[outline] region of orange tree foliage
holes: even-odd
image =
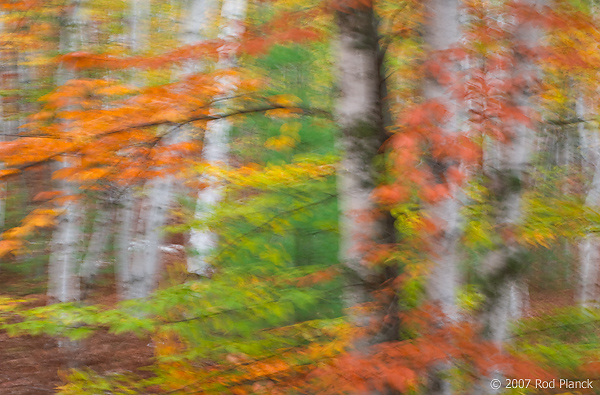
[[[501,366],[506,376],[523,378],[527,370],[533,379],[551,378],[552,371],[538,368],[524,358],[507,355],[480,338],[479,328],[467,311],[464,322],[439,328],[439,311],[402,301],[403,340],[374,345],[368,353],[352,352],[353,339],[379,330],[384,323],[376,322],[358,331],[343,320],[315,320],[280,326],[268,326],[269,316],[285,316],[285,303],[295,304],[303,298],[328,298],[313,288],[337,275],[337,271],[328,268],[317,271],[236,277],[235,269],[220,279],[184,285],[160,292],[147,302],[131,302],[124,311],[139,308],[149,313],[143,319],[122,311],[97,308],[53,307],[22,314],[29,319],[15,326],[18,330],[84,336],[93,328],[107,326],[116,331],[147,330],[155,334],[158,380],[132,382],[131,377],[114,377],[113,384],[166,393],[279,393],[311,390],[320,393],[347,393],[391,389],[403,393],[424,383],[429,366],[448,360],[477,377]],[[469,19],[464,46],[442,53],[414,55],[424,60],[417,66],[396,65],[405,73],[389,83],[399,89],[389,94],[403,99],[391,109],[396,121],[382,151],[390,173],[372,195],[384,211],[392,211],[403,240],[394,245],[360,246],[372,250],[370,265],[398,262],[405,270],[376,294],[375,300],[388,300],[386,292],[408,298],[409,288],[423,273],[426,239],[440,230],[434,218],[426,218],[420,210],[421,203],[434,203],[451,194],[449,184],[467,185],[468,175],[481,172],[482,138],[486,136],[502,143],[510,140],[514,125],[538,122],[542,116],[515,103],[512,96],[523,85],[510,71],[516,61],[511,42],[512,29],[523,20],[534,21],[553,31],[548,46],[531,55],[531,60],[543,58],[550,72],[576,69],[587,73],[598,68],[595,48],[599,38],[594,19],[563,1],[543,14],[513,2],[495,6],[476,0],[466,2]],[[7,178],[51,160],[68,161],[70,166],[53,173],[55,178],[76,181],[82,191],[118,186],[129,187],[152,178],[170,175],[187,178],[191,168],[201,163],[201,136],[191,136],[186,142],[162,146],[161,141],[191,122],[202,131],[210,120],[268,111],[270,116],[326,113],[296,104],[294,98],[283,95],[267,98],[259,94],[263,83],[239,70],[228,69],[196,74],[177,82],[139,89],[106,78],[73,80],[42,97],[43,108],[32,116],[18,139],[0,144],[0,156],[5,166],[0,177]],[[324,33],[306,25],[307,21],[347,7],[372,7],[370,0],[320,5],[301,11],[283,13],[259,28],[250,26],[238,48],[247,55],[263,54],[274,44],[306,42],[322,38]],[[224,41],[211,40],[151,57],[129,57],[81,52],[64,55],[57,60],[78,70],[161,69],[193,59],[215,60]],[[416,94],[410,78],[427,73],[451,89],[468,110],[468,132],[451,136],[441,134],[439,126],[449,115],[442,103],[403,100]],[[229,171],[203,166],[203,171],[219,173],[232,184],[256,190],[273,188],[275,174],[284,175],[292,185],[307,176],[325,177],[332,174],[332,165],[319,163],[296,170],[293,166],[259,169],[249,164]],[[388,53],[405,54],[418,42],[417,29],[422,10],[417,2],[407,1],[397,8],[384,2],[375,5],[390,25]],[[46,191],[36,197],[44,205],[27,216],[20,227],[4,232],[0,247],[1,254],[22,250],[24,236],[37,229],[51,226],[64,200],[79,198]],[[226,113],[216,113],[214,104],[226,91],[219,82],[223,76],[234,76],[241,81]],[[103,379],[78,372],[62,393],[75,394],[104,384]],[[42,1],[6,1],[1,4],[8,11],[44,10]],[[445,65],[451,60],[469,60],[472,65],[463,74],[449,74]],[[201,354],[186,349],[186,336],[198,329],[197,342],[205,342]],[[429,157],[440,163],[463,163],[465,167],[450,166],[441,172],[422,163]],[[528,243],[521,229],[517,235],[508,230],[501,237]],[[199,303],[200,316],[190,316],[185,304]],[[209,300],[232,294],[224,305],[212,305]],[[282,150],[287,140],[271,140],[271,146]],[[385,309],[376,302],[355,309]],[[516,19],[512,26],[500,22],[507,14]],[[67,120],[70,133],[64,133],[57,122]],[[271,220],[256,226],[277,228]],[[538,90],[552,93],[552,86],[540,86]]]

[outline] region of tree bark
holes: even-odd
[[[193,0],[190,6],[190,17],[186,19],[180,40],[185,44],[195,44],[205,40],[209,37],[210,23],[210,17],[219,10],[215,0]],[[203,231],[196,229],[190,229],[189,245],[192,251],[187,256],[187,271],[200,275],[208,275],[210,270],[209,265],[204,260],[207,254],[217,246],[217,236],[209,231]],[[196,220],[201,220],[206,217],[213,204],[217,204],[220,199],[220,190],[210,186],[199,192],[194,216]],[[182,75],[188,75],[201,70],[206,66],[197,62],[187,62],[182,71]],[[206,128],[203,155],[207,161],[206,154],[210,152],[212,142],[210,140],[210,126]],[[220,156],[218,151],[216,160],[222,161],[227,159],[227,149]]]
[[[373,268],[368,261],[369,250],[395,241],[395,231],[390,213],[376,214],[377,207],[370,198],[377,183],[374,160],[387,136],[384,127],[381,83],[385,80],[381,77],[381,54],[379,48],[377,29],[373,8],[365,6],[338,10],[336,16],[339,33],[338,52],[338,80],[340,96],[337,106],[337,121],[342,132],[340,143],[343,154],[337,177],[340,214],[340,260],[345,267],[347,282],[344,293],[344,301],[347,307],[355,308],[373,300],[372,291],[380,289],[385,282],[396,275],[394,268]],[[354,309],[349,315],[355,326],[366,329],[375,321],[379,326],[367,337],[356,341],[354,345],[357,352],[368,352],[369,345],[398,339],[398,327],[396,301],[393,297],[385,307],[369,311]],[[389,315],[387,323],[384,318]]]
[[[150,247],[146,241],[144,231],[145,227],[142,209],[137,219],[134,212],[134,199],[133,186],[125,187],[121,195],[119,232],[117,244],[118,250],[116,266],[119,294],[121,299],[129,299],[146,296],[146,289],[147,285],[144,255],[141,251]],[[147,48],[149,37],[150,9],[150,2],[145,0],[131,0],[130,6],[131,12],[129,41],[132,54],[139,54]],[[139,87],[143,86],[143,81],[139,77],[139,70],[133,69],[131,79],[133,84]]]
[[[93,226],[92,234],[90,237],[86,252],[79,273],[79,275],[84,292],[83,296],[85,299],[88,290],[98,272],[102,266],[102,256],[106,249],[110,237],[111,225],[113,213],[110,206],[105,204],[99,204],[97,207],[98,211]]]
[[[204,137],[203,158],[206,163],[213,166],[224,166],[228,165],[229,148],[228,144],[231,124],[227,119],[220,119],[208,123]],[[208,255],[218,247],[218,237],[212,230],[206,229],[192,229],[190,236],[190,246],[193,251],[188,257],[187,266],[189,272],[206,276],[210,275],[211,267],[207,261]],[[241,24],[245,19],[247,4],[247,0],[225,0],[222,5],[221,18],[223,22],[219,36],[224,39],[234,41],[240,38],[243,32]],[[207,219],[214,211],[215,206],[223,199],[222,187],[219,181],[211,177],[203,176],[203,180],[207,185],[198,195],[196,204],[195,219],[201,221]],[[224,47],[220,54],[217,68],[235,67],[234,52]],[[220,82],[223,87],[223,98],[235,93],[237,82],[233,78],[221,78]],[[222,105],[218,110],[225,110]]]
[[[49,263],[49,279],[48,294],[50,302],[68,302],[80,300],[80,290],[77,272],[79,250],[82,237],[81,227],[82,207],[76,200],[67,203],[62,207],[63,213],[53,234],[52,245],[52,250]],[[84,24],[81,1],[74,1],[62,17],[61,24],[59,51],[63,53],[75,51],[81,46],[82,28]],[[56,76],[57,87],[63,85],[70,79],[74,77],[73,73],[59,65]],[[67,180],[60,180],[60,187],[65,195],[72,195],[77,194],[78,190],[77,186]],[[58,167],[68,167],[70,158],[63,156]],[[64,122],[64,130],[68,133],[68,123]]]
[[[500,197],[497,224],[508,235],[520,224],[523,218],[522,202],[525,178],[531,158],[536,129],[524,123],[518,123],[512,128],[513,134],[509,142],[498,145],[498,167],[488,172],[495,178],[493,182]],[[517,281],[525,265],[523,249],[509,237],[503,244],[489,255],[483,265],[493,289],[489,289],[484,316],[487,337],[498,344],[505,340],[508,335],[508,327],[511,293],[519,292]],[[513,77],[521,78],[523,82],[512,98],[514,104],[520,108],[534,109],[533,94],[540,71],[535,59],[530,56],[541,43],[541,30],[530,23],[522,23],[515,32],[515,62],[512,72]],[[525,4],[539,9],[544,4],[542,0],[525,0]]]
[[[447,181],[450,185],[450,196],[426,208],[431,217],[442,221],[443,233],[430,242],[432,266],[427,289],[429,300],[439,305],[443,313],[451,321],[457,319],[456,293],[458,269],[457,242],[460,235],[460,217],[459,212],[462,205],[460,198],[460,187]],[[448,50],[455,48],[459,45],[460,34],[459,17],[459,0],[431,0],[428,2],[425,41],[434,56]],[[428,76],[425,81],[423,93],[426,100],[441,103],[449,114],[447,119],[440,127],[441,133],[450,137],[459,133],[458,116],[458,103],[452,96],[451,87],[445,86],[438,81],[435,76]],[[459,162],[453,160],[442,163],[436,163],[435,169],[446,169],[451,166],[460,166]],[[447,64],[440,65],[452,73],[456,73],[458,69],[457,61],[451,61]],[[444,174],[436,175],[441,179],[445,179]]]
[[[598,275],[598,263],[600,260],[600,239],[593,232],[588,232],[579,243],[580,277],[579,302],[582,308],[586,308],[597,307],[598,296],[596,290]],[[587,130],[585,124],[581,123],[577,125],[581,143],[581,149],[584,160],[588,165],[593,174],[592,181],[587,193],[585,201],[585,206],[589,208],[596,209],[600,204],[600,138],[597,130]],[[585,110],[583,98],[579,97],[576,104],[576,114],[579,119],[583,119]]]
[[[523,193],[537,132],[534,120],[528,123],[514,121],[510,129],[512,133],[509,141],[495,143],[496,154],[491,155],[494,159],[484,171],[491,179],[491,192],[497,196],[497,204],[496,225],[504,240],[485,257],[481,265],[482,274],[486,284],[485,289],[486,299],[480,315],[484,338],[496,344],[501,351],[503,344],[509,337],[509,323],[521,314],[515,310],[519,307],[516,301],[520,300],[523,273],[526,266],[526,250],[512,237],[523,220]],[[506,77],[520,83],[508,98],[509,103],[521,109],[536,110],[534,99],[535,88],[540,77],[541,71],[534,56],[536,47],[541,44],[542,30],[529,20],[517,26],[512,42],[514,64]],[[499,368],[487,377],[482,377],[474,393],[484,394],[497,393],[501,390],[492,390],[489,386],[490,378],[503,378]],[[540,11],[544,0],[523,0],[524,5],[533,7]]]
[[[120,206],[118,210],[119,229],[117,241],[117,248],[118,250],[115,269],[117,280],[117,287],[120,300],[130,299],[132,273],[131,272],[131,252],[133,237],[133,228],[135,223],[134,203],[132,191],[127,187],[123,192],[120,198]]]
[[[148,189],[148,200],[140,213],[139,221],[143,221],[143,236],[137,239],[133,250],[131,276],[130,279],[130,298],[140,298],[147,297],[155,288],[158,280],[157,275],[159,271],[160,259],[160,247],[163,242],[162,229],[165,225],[168,212],[171,204],[172,198],[171,194],[173,181],[171,177],[165,176],[150,181]]]
[[[439,326],[458,320],[458,310],[456,302],[459,268],[459,260],[458,243],[461,232],[460,210],[462,206],[461,197],[461,187],[451,182],[444,173],[452,166],[458,168],[463,167],[457,159],[432,159],[433,163],[432,169],[437,180],[446,183],[449,190],[449,196],[435,203],[426,205],[425,209],[428,215],[440,224],[441,230],[429,240],[431,267],[427,287],[428,300],[439,307],[444,317],[439,322]],[[429,0],[426,7],[425,40],[426,47],[431,52],[430,61],[440,61],[441,55],[459,46],[460,33],[459,12],[459,0]],[[435,75],[428,75],[424,82],[423,93],[425,100],[443,105],[447,112],[447,119],[437,126],[444,137],[454,138],[460,132],[459,123],[459,105],[452,95],[452,87],[441,83]],[[444,377],[449,367],[445,362],[435,366],[430,370],[426,394],[435,395],[447,395],[451,393],[450,382]],[[459,66],[458,61],[451,57],[440,65],[446,72],[456,76]]]

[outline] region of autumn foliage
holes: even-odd
[[[59,227],[71,205],[100,206],[102,202],[124,204],[123,196],[135,196],[135,219],[149,213],[146,192],[158,180],[172,180],[181,197],[169,215],[168,231],[187,236],[196,229],[220,236],[218,246],[206,260],[211,275],[189,274],[180,261],[160,273],[162,287],[154,295],[111,308],[75,303],[21,311],[16,303],[0,302],[1,324],[13,333],[46,333],[80,339],[99,329],[150,334],[156,358],[151,377],[121,376],[111,379],[77,370],[66,378],[61,394],[92,393],[97,388],[124,393],[282,394],[287,393],[425,393],[435,370],[444,365],[455,388],[474,389],[491,376],[550,380],[564,373],[591,374],[598,371],[598,356],[589,352],[569,370],[554,365],[542,346],[549,338],[521,346],[528,333],[518,331],[499,342],[490,338],[485,318],[503,291],[500,285],[525,278],[526,252],[535,253],[561,239],[574,242],[599,221],[568,194],[585,184],[570,178],[555,189],[535,151],[520,170],[496,164],[510,162],[521,130],[533,131],[538,152],[546,125],[585,121],[573,116],[574,85],[586,102],[597,103],[598,19],[584,2],[556,1],[552,7],[537,7],[530,2],[466,0],[461,6],[462,37],[457,47],[435,52],[423,45],[422,25],[427,22],[428,2],[411,1],[252,2],[251,18],[234,26],[243,30],[242,36],[209,35],[199,43],[179,46],[171,36],[151,33],[160,43],[134,54],[115,44],[122,29],[123,4],[101,16],[105,1],[91,2],[88,11],[96,42],[71,53],[51,44],[65,32],[58,21],[73,10],[71,2],[1,1],[3,26],[1,56],[46,78],[27,105],[14,113],[25,114],[19,127],[0,144],[0,180],[11,185],[36,168],[49,173],[48,187],[31,197],[36,206],[1,234],[0,256],[10,260],[27,253],[32,239]],[[339,32],[331,28],[337,16],[373,9],[379,36],[374,49],[384,78],[378,79],[386,138],[373,162],[374,174],[369,196],[377,209],[346,213],[366,228],[388,220],[395,233],[377,240],[355,239],[350,249],[362,253],[370,300],[353,300],[352,289],[361,278],[337,259],[339,233],[336,176],[341,167],[333,88],[337,76],[328,47]],[[455,236],[465,289],[459,290],[458,319],[446,316],[440,305],[427,300],[426,284],[437,246],[447,241],[449,220],[434,215],[448,201],[460,201],[461,231]],[[209,158],[210,129],[223,120],[232,124],[231,156],[225,164]],[[10,102],[25,102],[26,89],[17,89],[19,75],[2,73],[2,116],[8,120]],[[197,215],[189,201],[217,191],[222,195],[206,215]],[[508,264],[496,272],[485,272],[485,261],[506,252]],[[539,46],[529,47],[523,38],[524,27],[545,32]],[[436,84],[448,100],[425,98],[425,84]],[[166,18],[177,7],[154,1],[152,10]],[[508,205],[518,199],[519,220],[507,219]],[[48,81],[57,75],[70,75],[59,87]],[[328,251],[322,258],[311,255],[311,249]],[[393,339],[379,339],[391,327]]]

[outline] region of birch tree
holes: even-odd
[[[159,265],[160,253],[159,247],[162,242],[162,229],[166,222],[168,210],[173,199],[174,180],[170,176],[152,181],[148,189],[149,203],[141,208],[140,218],[144,221],[143,228],[144,236],[138,240],[138,248],[134,253],[132,264],[132,281],[144,282],[139,291],[134,291],[133,297],[144,297],[154,288]],[[189,11],[182,27],[181,40],[184,45],[197,44],[207,38],[207,32],[210,27],[210,18],[216,8],[216,2],[195,0],[188,3]],[[221,120],[210,123],[205,133],[203,154],[205,161],[211,164],[220,163],[226,160],[227,145],[228,121]],[[222,37],[237,39],[241,33],[238,26],[245,17],[246,2],[224,1],[222,8],[221,17],[223,21]],[[206,251],[216,245],[215,236],[211,233],[192,233],[191,243],[198,250]],[[199,194],[199,210],[205,209],[219,200],[219,187],[212,184]],[[187,61],[179,74],[180,79],[197,71],[204,66]],[[163,139],[163,144],[171,144],[188,138],[189,130],[181,130],[176,134]],[[192,272],[201,273],[207,271],[204,266],[193,263],[193,257],[188,262]],[[230,57],[231,53],[223,53],[220,59],[219,67],[223,66],[224,61]]]
[[[127,224],[123,222],[121,248],[120,256],[122,265],[120,277],[124,282],[124,297],[128,299],[142,298],[148,296],[155,288],[160,261],[160,247],[162,243],[162,229],[165,225],[172,198],[173,181],[171,177],[166,176],[149,180],[145,188],[145,194],[142,198],[136,222],[132,221],[129,226],[134,226],[133,230],[123,229]],[[150,3],[142,0],[132,0],[132,48],[135,52],[143,50],[147,44],[148,26],[150,19]],[[124,210],[133,210],[133,205],[130,195],[124,205]],[[162,144],[168,144],[170,136],[163,139]],[[132,213],[126,213],[125,218],[132,218]],[[131,242],[127,242],[128,237],[132,237]]]
[[[580,305],[584,308],[595,307],[598,297],[596,290],[598,274],[598,263],[600,260],[600,239],[592,232],[588,231],[582,240],[578,243],[580,264],[580,280],[579,299]],[[592,173],[592,179],[587,192],[584,203],[587,208],[596,209],[600,204],[600,137],[597,129],[589,130],[583,122],[580,122],[577,127],[580,138],[582,155],[589,168]],[[585,107],[583,97],[579,97],[576,103],[576,114],[578,119],[584,119],[585,113]]]
[[[437,183],[447,183],[448,196],[427,205],[426,210],[427,215],[440,223],[441,230],[430,239],[431,260],[432,267],[429,275],[427,287],[428,299],[440,308],[445,317],[441,322],[450,322],[458,320],[458,311],[456,303],[456,293],[458,283],[459,265],[458,241],[460,236],[460,227],[461,191],[460,186],[450,180],[447,173],[450,168],[458,169],[462,167],[459,159],[450,157],[433,157],[431,167]],[[444,61],[445,56],[449,51],[458,47],[460,38],[459,7],[459,0],[431,0],[426,5],[425,43],[430,53],[429,62],[440,62],[446,73],[455,75],[458,70],[458,63],[451,55]],[[447,116],[439,125],[439,133],[449,142],[455,139],[460,132],[458,112],[459,108],[457,101],[452,94],[452,87],[442,83],[441,77],[430,72],[424,81],[423,96],[427,102],[439,104],[444,107]],[[451,394],[450,382],[442,378],[442,371],[448,367],[444,364],[433,368],[427,390],[427,394]]]
[[[536,131],[535,122],[515,122],[512,126],[510,140],[496,145],[497,167],[491,171],[492,183],[499,199],[496,221],[505,238],[504,242],[489,254],[483,263],[483,269],[487,273],[489,290],[483,319],[488,338],[499,344],[507,338],[507,334],[511,301],[517,299],[519,274],[523,267],[523,250],[511,235],[523,220],[523,196],[525,179],[531,159]],[[534,88],[540,76],[540,70],[536,64],[536,60],[532,55],[541,43],[542,30],[532,21],[520,21],[514,34],[513,64],[511,76],[521,82],[510,99],[515,108],[532,110],[536,108],[534,100]],[[523,4],[541,11],[543,0],[526,0]]]
[[[380,244],[393,243],[395,232],[390,215],[374,215],[376,207],[371,197],[376,186],[374,159],[386,136],[382,114],[380,54],[374,11],[370,6],[355,4],[342,4],[336,13],[338,33],[338,55],[337,66],[340,95],[337,107],[337,121],[341,131],[340,144],[343,154],[337,176],[340,213],[340,259],[347,273],[347,285],[344,292],[345,305],[349,307],[356,307],[373,300],[371,291],[380,288],[385,280],[394,276],[392,271],[382,272],[370,266],[368,255],[370,249],[376,249]],[[356,350],[363,353],[368,345],[396,339],[398,335],[397,321],[391,320],[376,334],[355,344]],[[355,326],[365,328],[372,322],[383,323],[384,310],[367,311],[356,311],[350,316]]]
[[[439,303],[443,313],[451,320],[457,320],[456,292],[458,271],[457,241],[460,235],[460,190],[458,185],[451,183],[449,187],[449,196],[429,206],[427,210],[430,217],[443,221],[443,235],[431,241],[432,255],[432,270],[429,277],[428,291],[429,299],[435,303]],[[425,32],[425,42],[434,57],[430,61],[437,61],[443,53],[456,48],[459,44],[460,33],[459,20],[459,0],[431,0],[428,4],[427,11],[428,15]],[[452,87],[446,86],[439,81],[438,77],[430,74],[424,83],[423,92],[424,98],[429,101],[439,103],[444,106],[447,116],[440,126],[440,134],[450,139],[455,138],[460,131],[458,121],[458,115],[459,107],[457,101],[452,96]],[[446,178],[444,173],[451,167],[459,167],[460,163],[454,158],[433,159],[432,169],[438,181],[442,182]],[[452,59],[441,64],[450,73],[457,71],[457,62]]]
[[[202,154],[204,161],[208,164],[214,166],[223,166],[228,164],[229,142],[229,133],[231,129],[231,122],[226,119],[219,119],[208,123],[204,136],[204,146]],[[211,269],[206,259],[209,255],[218,245],[218,236],[209,229],[192,229],[190,236],[190,243],[192,250],[187,262],[189,272],[201,275],[208,275]],[[229,42],[234,42],[240,38],[244,30],[242,24],[245,19],[247,4],[247,0],[223,0],[221,15],[222,24],[220,29],[219,38],[223,38]],[[204,175],[204,180],[207,186],[198,193],[196,204],[195,220],[202,221],[209,217],[218,203],[222,200],[222,187],[216,178]],[[235,51],[227,43],[220,51],[217,67],[221,69],[235,67]],[[226,98],[234,93],[236,89],[236,80],[230,77],[222,77],[219,82],[222,86],[222,98]],[[223,104],[218,110],[225,110]]]
[[[181,35],[181,40],[184,45],[196,44],[209,38],[209,33],[211,29],[211,23],[212,19],[218,11],[218,6],[216,0],[195,0],[190,3],[190,16],[184,23]],[[214,245],[216,242],[213,235],[210,233],[205,237],[205,233],[193,228],[190,232],[190,245],[193,251],[187,258],[187,269],[189,273],[205,274],[207,268],[199,261],[202,249],[207,245]],[[206,65],[198,61],[185,62],[181,75],[184,76],[199,72],[206,68]],[[205,133],[205,150],[209,149],[210,142],[206,138]],[[195,217],[198,218],[201,208],[195,209]],[[198,200],[203,192],[200,190]]]
[[[134,185],[124,186],[120,193],[118,215],[117,257],[115,270],[117,278],[118,288],[121,299],[130,299],[134,297],[132,291],[135,287],[134,283],[141,281],[134,277],[132,263],[132,252],[136,250],[137,244],[135,238],[138,227],[138,219],[135,214]],[[149,39],[150,7],[150,1],[138,0],[131,0],[130,7],[131,12],[129,42],[131,51],[134,55],[142,52],[147,48]],[[138,70],[134,69],[131,79],[133,86],[142,87],[142,82]]]
[[[97,212],[94,220],[92,232],[87,247],[79,272],[79,277],[81,281],[81,285],[84,289],[82,295],[85,299],[85,294],[87,290],[97,274],[103,263],[103,256],[110,238],[110,234],[113,216],[113,211],[112,202],[107,202],[101,201],[96,206]]]
[[[49,274],[48,295],[51,302],[69,302],[79,300],[80,294],[79,279],[77,273],[79,258],[79,250],[82,237],[81,227],[82,207],[76,200],[71,200],[62,207],[63,213],[53,234],[52,243],[52,250],[49,263]],[[60,21],[61,26],[59,48],[61,53],[73,52],[81,46],[83,37],[83,8],[82,1],[76,0],[66,10]],[[59,65],[56,77],[56,86],[61,86],[74,76],[72,72],[68,71],[63,65]],[[63,178],[60,182],[60,188],[65,195],[73,195],[77,193],[77,186]],[[58,165],[62,168],[70,167],[69,161],[77,159],[63,155]],[[63,121],[64,132],[68,134],[68,123]]]

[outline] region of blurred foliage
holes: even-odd
[[[106,327],[114,334],[128,332],[151,336],[156,352],[151,379],[133,373],[102,375],[82,368],[66,375],[60,394],[132,394],[159,387],[163,392],[198,391],[221,393],[253,383],[252,391],[269,393],[273,375],[291,382],[305,376],[308,366],[320,366],[348,348],[351,330],[342,306],[342,269],[338,261],[339,217],[335,174],[340,155],[335,143],[340,135],[332,116],[336,93],[331,42],[270,45],[261,56],[245,54],[238,59],[246,75],[261,81],[260,89],[239,100],[241,104],[260,100],[273,104],[292,104],[308,109],[306,113],[256,113],[237,117],[231,136],[231,164],[227,167],[198,165],[192,175],[212,176],[223,183],[224,202],[202,220],[194,219],[195,200],[183,195],[172,215],[176,219],[164,232],[184,233],[192,229],[211,230],[223,240],[208,260],[214,269],[213,278],[196,278],[159,290],[147,299],[122,302],[115,307],[74,303],[31,308],[22,299],[0,298],[0,328],[14,336],[46,334],[78,340]],[[577,255],[574,246],[583,236],[600,230],[600,211],[583,203],[590,173],[577,153],[577,131],[572,127],[547,127],[540,137],[540,149],[525,178],[522,208],[524,220],[508,232],[495,224],[500,209],[491,180],[479,169],[473,173],[463,198],[461,252],[465,284],[456,295],[461,314],[468,320],[480,312],[486,298],[486,285],[481,274],[482,261],[511,238],[523,249],[521,273],[536,291],[574,290]],[[571,308],[521,320],[512,334],[510,352],[527,357],[560,376],[586,377],[600,361],[600,312]],[[390,118],[396,118],[419,100],[424,52],[419,28],[423,21],[417,1],[382,1],[377,6],[382,19],[382,40],[389,55],[385,60]],[[422,235],[432,228],[415,183],[407,187],[406,199],[391,209],[399,242],[388,259],[398,263],[402,287],[394,300],[403,314],[421,307],[426,301],[427,254]],[[0,88],[0,97],[21,107],[4,114],[4,121],[21,121],[25,115],[36,111],[39,99],[54,89],[58,2],[52,1],[35,16],[40,24],[28,26],[12,45],[39,45],[40,51],[30,50],[25,61],[8,57],[6,64],[34,66],[39,74],[27,82]],[[130,55],[126,39],[129,10],[128,1],[92,1],[87,13],[94,26],[86,51],[117,56]],[[143,55],[157,55],[177,45],[178,22],[186,11],[184,1],[152,1],[148,43]],[[49,232],[40,228],[27,237],[27,254],[2,261],[1,272],[42,279],[47,265]],[[574,112],[572,77],[548,62],[542,98],[548,117],[570,118]],[[24,177],[8,181],[5,228],[15,228],[34,206],[30,195],[37,181]],[[249,19],[258,32],[282,10],[294,12],[319,5],[317,1],[283,1],[273,5],[264,2],[252,3]],[[176,67],[134,70],[148,86],[155,87],[172,82]],[[473,382],[471,367],[458,360],[449,373],[456,388],[466,388]],[[132,71],[96,69],[82,72],[82,77],[129,81]],[[86,195],[89,208],[84,233],[90,234],[101,194],[97,190]],[[402,339],[410,343],[421,335],[419,325],[403,327]],[[573,0],[568,2],[580,12],[592,12],[595,2]],[[329,35],[330,16],[319,16],[311,22]],[[42,291],[41,287],[27,290],[6,288],[4,292],[19,295]],[[390,170],[392,158],[378,158],[378,166]],[[572,39],[567,33],[549,38],[554,43]],[[19,11],[5,20],[24,18],[28,11]],[[390,131],[399,135],[406,130],[390,124]],[[202,58],[203,66],[213,71],[217,66]],[[394,175],[414,181],[416,174]],[[212,24],[210,33],[215,36],[219,23]],[[559,157],[571,147],[571,158]],[[390,182],[391,171],[379,180]],[[419,393],[414,387],[403,393]]]

